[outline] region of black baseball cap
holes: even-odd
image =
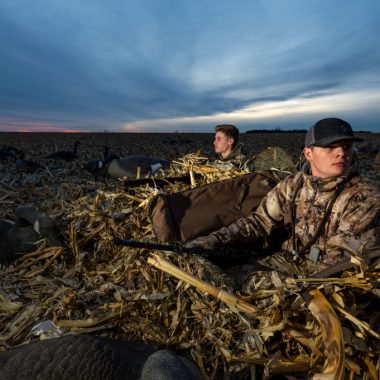
[[[345,141],[363,141],[363,138],[354,137],[353,131],[351,125],[347,122],[341,119],[337,118],[327,118],[318,121],[309,129],[306,135],[305,142],[305,147],[314,146],[325,147],[336,142]]]

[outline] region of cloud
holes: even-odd
[[[363,93],[359,91],[341,94],[327,92],[318,96],[307,96],[280,101],[266,102],[259,104],[254,104],[233,112],[227,113],[223,112],[212,115],[206,115],[194,117],[184,117],[157,119],[149,120],[145,119],[130,123],[126,123],[123,127],[124,132],[148,132],[155,128],[162,131],[171,132],[180,129],[188,131],[203,131],[212,132],[215,125],[224,122],[235,123],[243,131],[256,128],[262,129],[280,127],[287,129],[307,128],[314,122],[321,118],[334,116],[348,118],[358,130],[374,130],[378,124],[372,124],[370,114],[380,103],[380,90],[376,89],[370,92]],[[355,116],[361,113],[365,114],[359,117]]]
[[[326,0],[300,4],[294,0],[286,2],[271,0],[265,1],[173,2],[144,0],[137,2],[104,1],[94,0],[89,4],[74,0],[60,1],[36,0],[27,7],[19,0],[0,4],[0,48],[3,53],[0,62],[0,114],[20,119],[27,129],[95,130],[129,128],[160,129],[163,121],[182,120],[184,124],[207,128],[207,121],[220,117],[233,118],[252,108],[269,125],[277,126],[278,120],[263,111],[264,107],[281,109],[290,119],[298,120],[300,114],[312,115],[311,103],[318,104],[319,113],[330,112],[330,104],[322,103],[330,96],[337,96],[339,110],[359,119],[360,107],[349,108],[345,99],[356,93],[369,100],[368,104],[361,104],[373,126],[380,121],[380,111],[370,100],[379,87],[380,78],[379,21],[380,3],[376,0],[365,0],[359,4],[353,0],[331,2]],[[8,125],[0,121],[2,130]]]

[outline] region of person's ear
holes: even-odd
[[[233,146],[234,142],[234,139],[233,138],[229,138],[228,140],[228,144],[231,146]]]
[[[303,151],[305,157],[307,161],[311,161],[312,159],[312,149],[307,147],[305,147]]]

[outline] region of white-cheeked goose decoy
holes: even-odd
[[[69,379],[82,379],[101,380],[105,379],[122,380],[200,380],[202,377],[199,370],[191,360],[170,350],[161,350],[153,346],[141,342],[123,341],[100,336],[95,336],[84,334],[75,334],[27,344],[0,353],[0,379],[5,380],[21,380],[44,379],[54,380]]]
[[[94,177],[95,181],[99,177],[107,178],[106,177],[115,178],[130,177],[128,178],[145,177],[155,173],[160,169],[169,166],[169,162],[165,160],[157,159],[151,157],[139,155],[133,155],[123,158],[116,158],[116,156],[110,155],[105,160],[91,161],[92,162],[85,165],[85,169],[89,171]]]
[[[82,144],[79,142],[81,141],[75,141],[73,149],[73,151],[58,151],[47,156],[46,158],[49,159],[58,160],[62,160],[68,162],[78,159],[77,151],[77,147]]]

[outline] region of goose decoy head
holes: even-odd
[[[36,249],[35,243],[42,237],[47,238],[50,245],[56,246],[60,246],[59,232],[55,223],[52,219],[45,215],[37,212],[38,211],[31,206],[25,205],[16,207],[15,217],[16,216],[14,223],[4,220],[0,220],[0,263],[8,263],[15,259],[15,253],[23,253],[30,252]]]
[[[106,159],[108,157],[110,150],[108,146],[104,146],[103,158]]]
[[[113,153],[109,154],[103,161],[103,164],[106,165],[112,161],[116,159],[120,159],[120,156],[119,155],[115,153]]]
[[[91,174],[93,175],[95,181],[97,181],[99,177],[103,177],[103,178],[107,176],[107,168],[103,160],[90,160],[82,167],[86,170]]]
[[[38,163],[31,160],[28,160],[24,159],[24,152],[21,152],[18,159],[16,160],[15,165],[15,170],[20,172],[31,173],[43,168],[43,166]]]
[[[5,145],[1,148],[0,153],[0,160],[3,161],[13,158],[17,158],[21,152],[20,150],[12,146],[9,146]]]
[[[47,159],[62,160],[68,162],[70,162],[76,159],[78,159],[77,150],[77,146],[82,144],[77,139],[74,144],[74,146],[73,151],[59,151],[46,156]]]
[[[50,244],[54,246],[61,245],[58,236],[58,230],[56,225],[54,221],[49,217],[42,213],[39,213],[36,209],[29,205],[22,205],[17,207],[15,212],[16,216],[15,225],[17,227],[22,227],[30,225],[36,233],[40,236],[47,238]]]

